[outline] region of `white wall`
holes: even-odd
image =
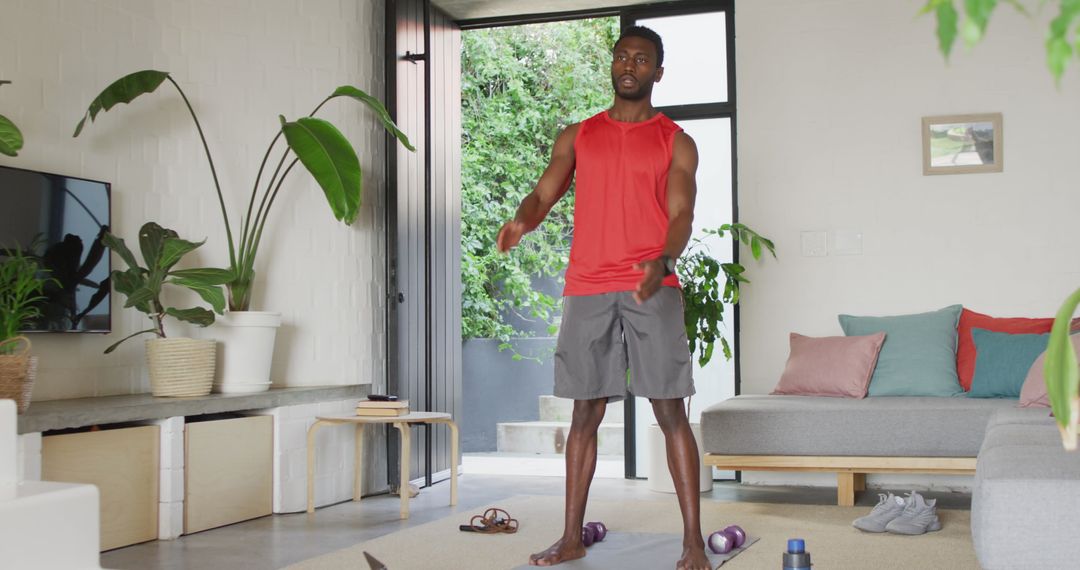
[[[1080,284],[1080,268],[1075,263],[1077,247],[1076,212],[1080,210],[1080,162],[1076,158],[1080,108],[1076,61],[1058,91],[1045,67],[1044,39],[1052,6],[1031,21],[1000,5],[984,42],[971,51],[959,43],[949,65],[937,51],[933,17],[915,18],[923,1],[884,2],[873,0],[755,0],[736,7],[740,219],[776,241],[778,259],[752,263],[742,299],[741,361],[743,393],[764,394],[774,387],[788,355],[788,332],[839,336],[838,313],[886,315],[933,310],[954,303],[997,316],[1052,316],[1066,295]],[[923,177],[921,173],[921,116],[1001,111],[1004,117],[1004,173]],[[800,231],[858,230],[863,235],[861,256],[801,257]],[[753,474],[749,479],[776,480],[786,476]]]
[[[2,158],[2,164],[113,182],[113,230],[130,242],[141,224],[151,220],[177,230],[182,237],[208,242],[188,264],[227,265],[225,234],[207,163],[187,110],[171,85],[103,115],[76,140],[70,134],[91,100],[109,83],[128,72],[150,68],[172,72],[191,99],[208,138],[236,234],[261,157],[278,127],[279,113],[291,119],[308,113],[337,86],[351,83],[381,98],[383,91],[383,4],[375,0],[264,0],[259,2],[187,0],[5,0],[0,25],[0,78],[15,82],[0,89],[0,111],[21,126],[27,142],[19,158]],[[384,337],[384,149],[382,128],[355,102],[342,100],[328,104],[319,116],[336,122],[357,149],[364,169],[364,201],[358,221],[350,228],[334,221],[318,187],[298,164],[275,205],[259,254],[253,310],[281,310],[285,324],[279,332],[272,376],[276,385],[313,385],[381,382],[385,376]],[[41,359],[34,400],[148,391],[141,341],[129,342],[111,356],[101,350],[124,335],[144,328],[141,313],[122,309],[123,297],[114,295],[112,335],[33,335],[34,351]]]
[[[1075,263],[1078,242],[1075,222],[1080,200],[1076,136],[1080,121],[1080,87],[1076,63],[1058,91],[1044,65],[1045,17],[1030,21],[1001,5],[984,43],[969,51],[960,44],[948,66],[936,50],[933,18],[914,19],[923,2],[758,0],[738,6],[739,218],[775,240],[779,259],[753,263],[742,301],[742,387],[744,393],[766,393],[775,385],[788,353],[788,332],[839,336],[838,313],[887,315],[932,310],[956,303],[997,316],[1052,316],[1066,295],[1080,284],[1080,268]],[[920,124],[921,116],[996,111],[1004,115],[1004,173],[922,176]],[[800,231],[861,230],[863,255],[801,257]]]

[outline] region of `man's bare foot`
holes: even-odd
[[[682,557],[676,565],[676,570],[711,570],[710,564],[705,554],[703,545],[694,547],[685,547]]]
[[[573,544],[567,543],[565,539],[561,539],[545,550],[531,555],[528,563],[533,566],[553,566],[568,561],[582,558],[587,554],[584,545],[580,542]]]

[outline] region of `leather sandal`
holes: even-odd
[[[485,534],[492,534],[503,533],[512,534],[517,532],[519,526],[519,522],[508,514],[504,509],[494,508],[489,508],[481,515],[474,515],[471,519],[469,524],[459,526],[460,530],[466,532],[475,532]]]

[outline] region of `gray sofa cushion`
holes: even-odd
[[[1015,408],[1015,407],[997,411],[991,417],[987,425],[987,431],[1002,425],[1031,424],[1038,424],[1053,425],[1054,421],[1049,408]]]
[[[852,399],[802,396],[743,395],[713,405],[701,414],[705,452],[728,455],[802,455],[948,457],[974,457],[978,454],[989,418],[996,410],[1011,409],[1017,404],[1014,400],[925,397],[871,397],[860,400]]]
[[[988,570],[1011,568],[1056,568],[1075,567],[1075,516],[1080,510],[1080,453],[1063,451],[1058,430],[1044,408],[1037,414],[1015,414],[1012,410],[993,416],[978,458],[972,502],[972,536],[977,555],[983,567]]]

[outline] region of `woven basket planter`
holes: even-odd
[[[152,395],[159,397],[184,397],[203,396],[210,393],[214,379],[216,348],[215,341],[185,338],[155,338],[146,341],[146,350]]]
[[[0,355],[0,399],[10,399],[15,400],[18,414],[24,413],[30,405],[33,384],[36,376],[37,358],[29,355],[31,343],[25,336],[19,336],[0,342],[0,348],[15,346],[13,355]]]

